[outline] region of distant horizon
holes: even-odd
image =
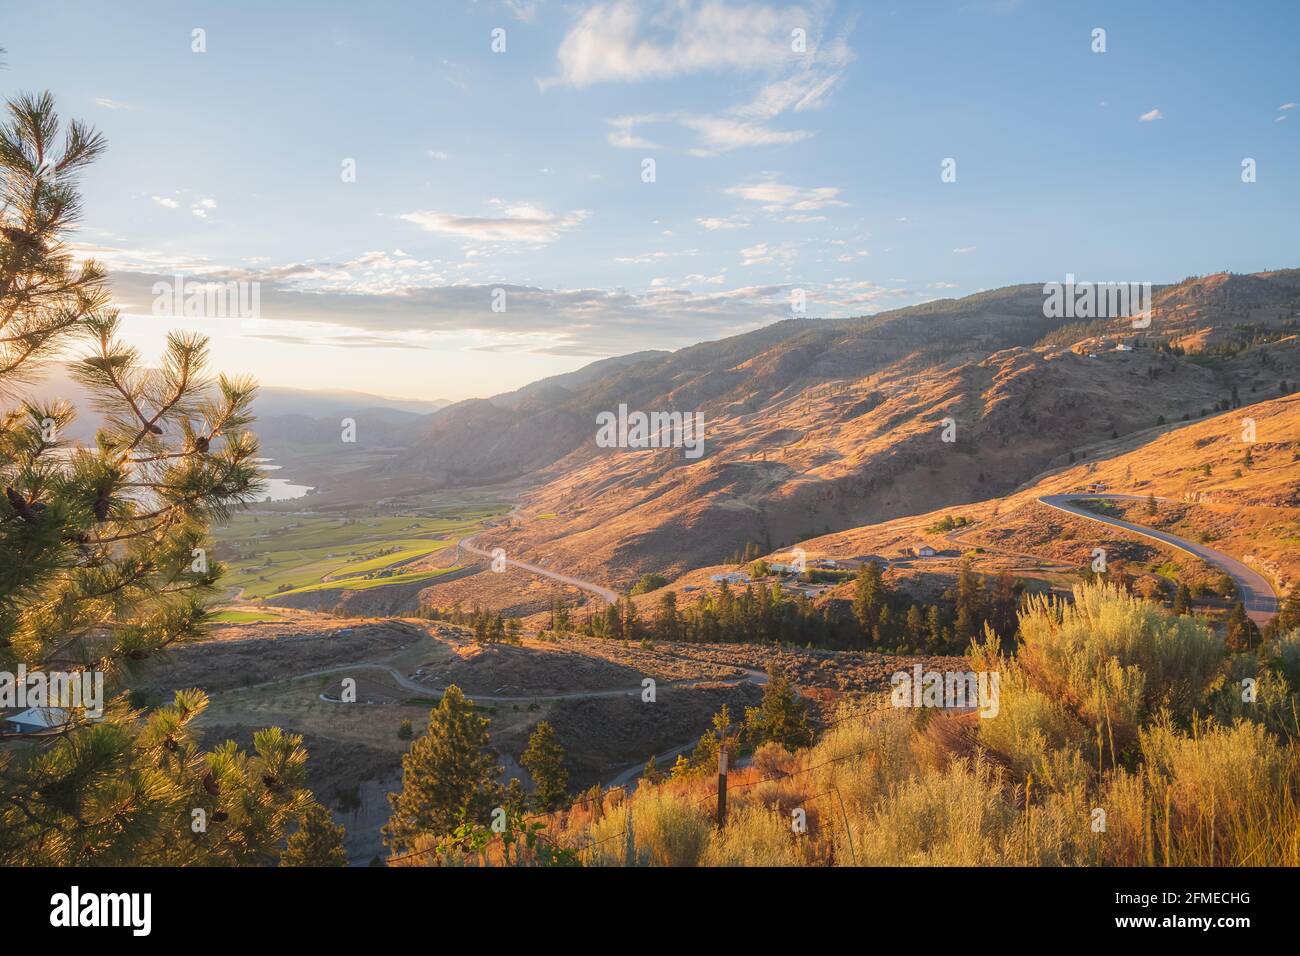
[[[322,394],[336,394],[354,392],[390,402],[421,403],[444,402],[448,404],[471,400],[484,400],[529,386],[548,378],[577,371],[605,359],[620,357],[642,351],[663,351],[669,354],[717,339],[702,339],[670,349],[636,348],[610,356],[577,357],[575,365],[557,372],[553,372],[490,392],[469,394],[454,399],[444,395],[406,394],[393,394],[346,386],[336,388],[258,380],[258,386]],[[745,331],[757,331],[794,318],[809,321],[846,321],[871,317],[885,313],[947,300],[956,301],[984,293],[1022,286],[1034,286],[1058,280],[1055,276],[1039,280],[1024,280],[1001,286],[982,288],[960,295],[939,296],[904,306],[847,316],[821,316],[809,315],[778,318]],[[1280,266],[1241,271],[1221,269],[1203,273],[1190,273],[1177,279],[1156,280],[1151,283],[1159,287],[1175,286],[1195,276],[1232,275],[1255,275],[1298,270],[1300,266]],[[1075,281],[1080,284],[1097,280],[1084,276],[1075,276]]]
[[[380,23],[365,10],[286,3],[267,9],[186,9],[142,1],[130,23],[108,7],[72,4],[28,9],[5,41],[5,91],[50,90],[62,117],[94,123],[109,147],[81,182],[85,214],[72,251],[108,267],[127,341],[157,356],[165,329],[183,328],[210,335],[214,368],[251,374],[268,385],[309,388],[324,378],[342,387],[407,400],[484,398],[630,350],[684,348],[803,315],[845,319],[1014,284],[1019,276],[1154,282],[1153,276],[1240,272],[1286,248],[1300,213],[1297,84],[1290,47],[1300,10],[1281,1],[1255,4],[1249,17],[1223,18],[1211,4],[1186,2],[1177,14],[1115,2],[1088,7],[970,0],[894,8],[840,2],[524,3],[481,0],[458,6],[392,2]],[[151,287],[176,276],[254,286],[261,302],[256,323],[186,316],[159,322]]]

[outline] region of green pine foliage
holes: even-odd
[[[250,753],[228,742],[205,754],[198,746],[193,727],[208,701],[199,691],[181,691],[168,705],[142,710],[131,706],[124,682],[133,664],[203,635],[206,604],[223,569],[208,558],[208,526],[261,491],[249,410],[256,389],[250,380],[210,374],[204,337],[172,332],[163,355],[148,361],[118,338],[119,319],[101,266],[75,262],[66,241],[82,207],[76,177],[106,149],[103,136],[77,120],[61,125],[51,95],[23,94],[10,101],[0,137],[0,400],[0,472],[0,670],[103,675],[107,703],[101,716],[73,708],[60,732],[24,738],[0,751],[0,865],[212,865],[274,862],[286,833],[313,798],[305,786],[302,738],[273,728],[256,733]],[[78,447],[64,438],[77,412],[67,404],[20,401],[22,387],[74,341],[84,354],[71,371],[89,392],[101,422],[93,447]]]
[[[285,851],[281,856],[279,865],[294,867],[339,867],[347,865],[347,856],[343,846],[344,828],[334,823],[329,811],[321,804],[313,802],[305,809],[300,818],[298,830],[289,837]]]
[[[455,684],[448,687],[437,707],[431,710],[427,732],[414,741],[403,759],[403,790],[389,797],[394,811],[384,829],[385,844],[397,855],[412,851],[420,837],[448,835],[461,823],[486,824],[500,797],[496,779],[500,771],[489,749],[488,720],[476,714],[473,705]]]
[[[553,727],[547,721],[542,721],[534,728],[520,762],[529,773],[535,786],[535,801],[541,810],[549,811],[563,804],[567,798],[568,772],[565,766],[565,752]]]

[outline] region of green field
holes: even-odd
[[[447,573],[452,568],[401,570],[453,545],[457,540],[482,528],[485,520],[505,510],[498,506],[472,506],[459,509],[453,514],[434,517],[415,515],[393,516],[339,516],[243,512],[215,531],[217,558],[228,565],[222,583],[228,587],[242,589],[242,599],[255,600],[278,594],[335,588],[364,589],[413,582]]]

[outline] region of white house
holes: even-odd
[[[0,721],[6,733],[19,734],[28,734],[41,732],[57,728],[68,722],[68,712],[62,708],[45,707],[43,708],[29,708]]]
[[[748,583],[750,579],[749,573],[736,571],[720,574],[711,575],[710,580],[714,583],[726,582],[730,584]]]
[[[937,553],[935,549],[928,545],[922,544],[914,549],[915,555],[919,557],[934,557]]]

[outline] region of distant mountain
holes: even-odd
[[[388,398],[362,392],[342,390],[308,390],[269,386],[263,386],[259,391],[255,406],[258,417],[278,415],[306,415],[311,417],[344,416],[362,409],[400,412],[411,420],[438,411],[453,403],[442,399],[428,401]],[[401,420],[402,416],[393,416],[392,420]]]
[[[1197,419],[1224,403],[1274,395],[1300,380],[1299,273],[1293,271],[1200,277],[1156,290],[1151,327],[1136,331],[1130,318],[1099,324],[1045,316],[1043,285],[1020,285],[851,320],[793,320],[629,364],[598,368],[572,387],[535,389],[511,404],[489,401],[458,402],[426,421],[411,451],[388,465],[436,484],[489,484],[522,478],[533,484],[517,519],[484,535],[484,542],[614,583],[626,583],[644,571],[674,571],[717,562],[752,541],[764,551],[815,534],[1005,494],[1051,464],[1123,435],[1166,422]],[[606,449],[595,443],[597,415],[622,405],[632,410],[702,412],[707,426],[703,458],[690,460],[678,449]],[[941,440],[949,419],[953,442]]]
[[[646,350],[638,352],[599,360],[572,372],[560,374],[542,379],[511,392],[493,396],[489,400],[495,405],[507,408],[518,408],[531,400],[543,398],[553,401],[560,400],[613,371],[671,354],[662,350]]]
[[[253,429],[266,441],[312,444],[337,440],[341,418],[350,417],[373,426],[358,430],[359,443],[409,444],[413,437],[412,431],[422,424],[426,417],[450,404],[444,400],[425,401],[387,398],[362,392],[339,390],[309,390],[264,386],[259,391],[252,407],[257,418]],[[70,431],[70,438],[85,442],[92,440],[99,421],[86,390],[69,376],[65,366],[56,363],[49,366],[43,376],[21,391],[20,397],[40,401],[59,399],[69,401],[78,412]]]

